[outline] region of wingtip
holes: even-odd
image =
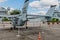
[[[51,7],[56,7],[56,5],[51,5]]]
[[[25,2],[26,2],[30,0],[25,0]]]

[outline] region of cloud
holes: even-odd
[[[38,1],[34,1],[30,3],[29,6],[36,8],[40,7],[40,2]]]
[[[10,10],[16,10],[14,8],[10,8]]]
[[[34,7],[34,8],[37,7],[46,7],[52,5],[58,5],[58,0],[42,0],[40,1],[34,1],[29,4],[29,6]]]
[[[8,1],[6,0],[0,0],[0,4],[2,2]]]
[[[47,14],[46,13],[46,11],[39,11],[38,14],[43,15]]]
[[[32,12],[28,14],[37,15],[45,15],[46,13],[46,11],[38,11],[36,12]]]
[[[58,0],[41,0],[40,3],[40,4],[48,6],[53,5],[58,5]]]
[[[29,7],[30,5],[31,9],[36,10],[41,10],[39,12],[43,14],[45,14],[50,7],[51,5],[55,5],[59,6],[58,1],[59,0],[39,0],[41,1],[36,0],[34,1],[29,3]],[[36,11],[35,13],[37,13]]]

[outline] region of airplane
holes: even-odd
[[[11,20],[13,24],[14,27],[19,26],[24,26],[24,24],[28,21],[30,21],[27,19],[33,19],[43,17],[48,21],[52,18],[54,10],[55,10],[56,5],[51,5],[50,8],[46,14],[47,15],[27,15],[27,11],[29,3],[29,0],[25,0],[24,5],[22,9],[22,13],[21,14],[12,16],[13,15],[3,15],[5,16],[0,15],[0,17],[5,17],[12,18],[12,20]],[[28,17],[28,16],[32,16],[33,17]]]
[[[22,14],[23,15],[19,16],[19,21],[18,19],[17,25],[22,26],[25,24],[26,21],[27,23],[28,19],[33,19],[41,17],[43,17],[47,20],[50,20],[53,15],[53,13],[55,9],[56,5],[51,5],[51,6],[47,13],[45,14],[47,15],[27,15],[27,11],[29,2],[29,0],[25,0],[24,5],[22,10]],[[35,17],[31,17],[31,18],[27,16],[33,16]],[[16,24],[15,23],[15,25],[16,25]]]

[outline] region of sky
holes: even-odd
[[[28,13],[29,14],[40,14],[45,15],[51,5],[57,5],[56,9],[58,9],[60,0],[29,0]],[[0,0],[0,7],[6,7],[4,8],[9,7],[12,9],[17,9],[22,10],[22,8],[24,4],[24,0]]]

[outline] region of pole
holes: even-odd
[[[20,28],[18,27],[17,26],[18,30],[17,30],[18,32],[19,33],[15,36],[20,37]]]
[[[27,12],[26,14],[26,30],[28,28],[27,25],[27,19],[28,21],[27,16]]]

